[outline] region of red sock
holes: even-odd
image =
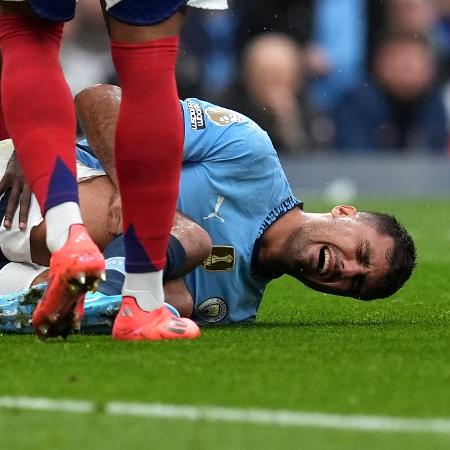
[[[4,117],[26,177],[44,211],[55,205],[68,201],[78,201],[74,148],[76,128],[76,120],[72,97],[59,63],[59,51],[63,28],[63,23],[53,23],[45,20],[14,15],[0,15],[0,45],[3,61],[1,87]]]
[[[1,89],[0,92],[0,140],[6,139],[9,138],[9,134],[6,128],[6,124],[5,124],[2,106],[1,97]],[[1,78],[1,70],[2,64],[1,55],[0,57],[0,80]]]
[[[172,224],[178,195],[183,137],[182,117],[175,78],[175,66],[178,48],[178,37],[171,37],[137,44],[111,43],[113,59],[122,85],[122,99],[115,141],[116,163],[122,199],[126,256],[126,271],[131,272],[148,272],[163,269],[169,234]]]
[[[6,128],[6,124],[5,124],[2,106],[1,97],[1,93],[0,96],[0,140],[1,140],[9,138],[9,134]]]

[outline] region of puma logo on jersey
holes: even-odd
[[[208,215],[202,218],[205,220],[216,218],[222,222],[223,223],[226,221],[221,217],[218,215],[220,207],[221,207],[223,202],[224,202],[224,196],[220,195],[219,195],[213,212],[212,212]]]

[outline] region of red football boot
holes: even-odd
[[[114,323],[112,334],[113,339],[120,340],[148,340],[179,339],[194,339],[200,336],[200,329],[192,320],[185,318],[179,318],[174,315],[164,306],[155,310],[149,311],[144,311],[138,306],[134,297],[123,296],[122,304]]]
[[[38,337],[44,340],[50,337],[61,336],[65,338],[74,329],[79,329],[80,323],[84,313],[83,304],[85,293],[89,290],[95,290],[100,280],[104,279],[105,265],[103,255],[88,235],[85,225],[75,224],[70,227],[69,237],[65,245],[51,256],[47,289],[34,311],[32,321],[33,327]]]

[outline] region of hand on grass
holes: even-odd
[[[19,206],[19,229],[23,230],[26,229],[29,210],[31,202],[31,188],[25,181],[24,175],[16,156],[15,150],[13,151],[7,165],[5,173],[3,177],[0,181],[0,196],[10,189],[10,193],[4,217],[3,224],[5,228],[11,228],[14,215]]]

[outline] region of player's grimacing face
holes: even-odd
[[[311,288],[322,292],[358,298],[367,295],[370,291],[378,286],[390,269],[389,257],[392,253],[394,248],[394,240],[389,236],[380,234],[375,228],[365,222],[349,217],[327,219],[298,229],[289,239],[286,247],[289,263],[289,274],[295,277]]]

